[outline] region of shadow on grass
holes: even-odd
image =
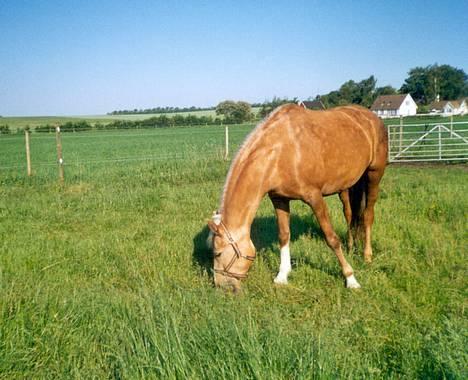
[[[278,238],[278,234],[276,217],[272,216],[255,218],[251,228],[251,237],[258,253],[266,249],[277,249]],[[213,256],[206,243],[209,231],[206,225],[201,231],[194,236],[193,241],[193,251],[192,258],[194,266],[207,273],[212,277]],[[291,241],[296,241],[303,235],[308,235],[313,236],[318,235],[323,238],[322,232],[315,219],[311,216],[304,218],[292,214],[290,219]],[[325,240],[323,239],[325,245]]]

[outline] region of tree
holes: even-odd
[[[278,107],[284,104],[292,103],[293,104],[297,104],[298,100],[297,98],[290,99],[286,98],[281,98],[274,96],[272,100],[270,101],[265,101],[265,102],[261,104],[261,108],[259,112],[259,116],[263,118],[264,117],[265,117]]]
[[[227,100],[220,103],[216,106],[216,114],[224,116],[224,121],[227,123],[240,123],[248,121],[252,119],[253,117],[252,109],[249,103],[241,101],[236,102],[231,100]]]
[[[320,99],[327,108],[328,108],[340,105],[353,104],[359,104],[369,108],[375,98],[375,87],[377,81],[373,75],[368,78],[364,79],[359,82],[355,82],[354,80],[350,80],[341,85],[340,89],[337,91],[331,91],[330,93],[320,96]]]
[[[378,96],[385,95],[395,95],[398,93],[396,89],[393,87],[389,85],[387,85],[385,86],[376,88],[374,94],[374,101]]]
[[[7,125],[1,125],[0,128],[0,134],[10,134],[11,132],[10,127]]]
[[[400,93],[410,93],[414,100],[421,104],[427,104],[436,99],[439,94],[441,100],[456,99],[460,97],[468,96],[468,76],[462,69],[458,69],[449,65],[439,65],[435,64],[424,67],[417,67],[410,69],[404,83],[400,89]]]

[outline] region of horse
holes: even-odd
[[[248,135],[235,156],[228,172],[222,194],[219,211],[215,212],[208,224],[209,229],[208,244],[213,252],[214,285],[235,291],[239,290],[256,255],[255,247],[250,238],[251,225],[262,198],[268,193],[276,213],[280,248],[280,262],[279,271],[273,282],[286,285],[291,268],[289,243],[290,239],[290,200],[301,200],[311,207],[317,219],[326,241],[337,257],[347,288],[360,288],[353,269],[344,256],[341,241],[333,229],[324,197],[339,193],[348,229],[347,234],[348,249],[352,250],[355,239],[365,239],[364,260],[370,264],[372,257],[371,232],[374,216],[374,208],[379,192],[379,185],[387,165],[388,139],[382,120],[366,108],[354,105],[337,107],[328,110],[314,111],[295,104],[287,104],[276,109]]]

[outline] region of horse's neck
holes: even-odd
[[[245,165],[241,168],[235,168],[227,183],[222,202],[221,209],[223,221],[227,227],[238,235],[250,237],[250,228],[260,203],[267,190],[266,179],[262,174],[258,162],[253,165]]]

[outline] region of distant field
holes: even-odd
[[[134,114],[130,115],[95,115],[73,116],[63,116],[13,117],[0,117],[0,125],[8,125],[13,132],[18,128],[24,128],[28,126],[32,128],[45,125],[63,124],[69,121],[74,122],[84,120],[92,124],[98,123],[103,124],[115,120],[142,120],[162,115],[160,114]],[[448,122],[450,118],[438,116],[419,116],[404,118],[404,124],[417,123]],[[215,110],[209,111],[201,111],[174,113],[169,113],[163,114],[169,117],[179,114],[187,115],[191,114],[199,116],[216,116]],[[399,124],[399,118],[384,119],[385,125],[394,124]],[[468,115],[463,116],[454,116],[453,121],[468,121]],[[260,108],[253,108],[254,113],[257,114]]]
[[[13,130],[14,130],[28,126],[32,128],[48,124],[51,125],[65,123],[69,121],[74,122],[84,120],[92,124],[99,123],[103,124],[115,120],[142,120],[163,115],[163,114],[133,114],[131,115],[93,115],[71,116],[49,116],[15,117],[0,117],[0,125],[8,125]],[[209,116],[216,117],[216,114],[214,110],[209,110],[205,111],[182,112],[176,113],[163,113],[169,117],[179,114],[184,115]],[[254,113],[258,112],[259,108],[253,108]]]

